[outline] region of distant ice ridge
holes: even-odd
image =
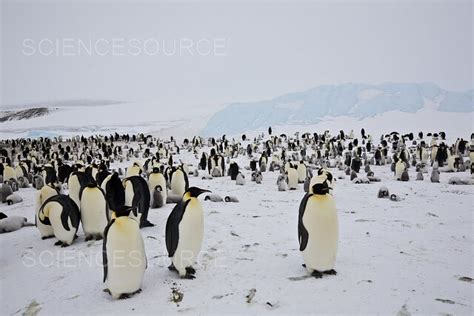
[[[346,116],[357,119],[370,118],[391,111],[397,111],[407,113],[415,113],[424,108],[427,103],[431,104],[430,109],[435,111],[465,113],[472,113],[474,109],[474,89],[461,92],[446,91],[432,83],[384,83],[379,85],[359,84],[348,83],[340,85],[324,85],[306,91],[286,94],[273,99],[256,102],[240,103],[233,103],[213,115],[201,133],[206,136],[224,134],[222,133],[233,134],[263,128],[272,125],[284,125],[299,124],[304,125],[317,124],[325,117],[329,116],[333,117]]]

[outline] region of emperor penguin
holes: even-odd
[[[324,173],[318,177],[318,181],[311,189],[311,193],[306,194],[301,202],[299,210],[298,229],[299,243],[307,271],[316,278],[322,278],[323,274],[337,274],[334,269],[338,245],[338,220],[335,202],[331,194],[329,194],[330,186]]]
[[[51,224],[55,236],[58,240],[54,245],[61,245],[63,248],[71,245],[76,237],[76,233],[78,229],[80,218],[79,208],[69,196],[61,194],[53,196],[46,200],[40,209],[38,219],[44,224]]]
[[[150,193],[150,205],[156,205],[156,203],[154,203],[154,198],[157,186],[161,186],[161,191],[159,192],[161,196],[161,200],[165,203],[167,199],[167,193],[166,180],[164,176],[157,167],[154,167],[152,171],[149,176],[148,182],[148,186]]]
[[[6,180],[15,179],[16,181],[17,177],[16,174],[15,169],[8,165],[4,167],[3,174],[3,179]]]
[[[189,187],[188,177],[187,176],[180,167],[177,167],[171,174],[171,188],[172,192],[176,194],[181,196],[186,192]]]
[[[201,249],[202,245],[204,230],[204,221],[202,205],[198,199],[199,195],[205,192],[210,192],[210,191],[191,186],[185,193],[182,198],[173,209],[168,218],[166,225],[166,245],[169,257],[171,258],[172,263],[169,267],[170,270],[177,271],[181,278],[194,279],[195,270],[192,266]]]
[[[53,227],[52,227],[48,219],[43,220],[45,221],[40,221],[38,215],[39,217],[39,211],[46,200],[53,196],[58,194],[57,189],[50,185],[45,185],[39,191],[36,198],[35,221],[37,227],[40,233],[42,239],[46,239],[49,238],[54,237]]]
[[[85,240],[87,241],[93,239],[98,240],[102,240],[104,230],[109,220],[109,215],[104,191],[95,183],[91,183],[84,187],[80,193],[80,210],[82,226],[85,234]]]
[[[142,173],[142,169],[139,163],[138,162],[134,162],[133,165],[128,168],[127,169],[126,173],[126,177],[137,176],[141,174]]]
[[[138,209],[140,227],[151,227],[155,225],[147,220],[148,213],[150,206],[150,193],[147,182],[143,177],[137,175],[129,177],[124,180],[125,194],[125,205]]]
[[[93,180],[90,175],[84,172],[80,171],[76,171],[72,172],[68,180],[69,195],[74,202],[75,202],[79,209],[80,211],[80,193],[83,188],[89,183],[93,181]]]
[[[231,162],[229,166],[229,174],[231,178],[231,180],[236,180],[236,178],[239,172],[239,167],[237,163],[235,162]]]
[[[125,205],[125,189],[121,181],[117,172],[113,172],[113,173],[105,178],[102,183],[101,186],[105,194],[108,205],[109,211],[110,216],[110,212],[121,207]]]
[[[334,178],[332,174],[332,173],[325,169],[321,168],[317,170],[317,172],[311,179],[308,190],[308,192],[313,193],[315,193],[311,191],[315,184],[319,183],[322,176],[325,177],[331,191],[334,187]],[[351,181],[353,180],[351,175]]]
[[[298,187],[299,178],[297,170],[291,166],[287,167],[289,168],[285,168],[287,176],[287,178],[288,188],[291,190],[296,190]]]
[[[449,172],[455,172],[456,170],[455,164],[456,162],[456,156],[451,154],[449,150],[448,151],[447,166],[446,171]]]
[[[307,176],[307,169],[305,163],[304,165],[304,161],[301,160],[297,167],[298,178],[298,182],[303,184]]]
[[[405,161],[404,163],[401,159],[397,161],[395,165],[395,176],[396,180],[401,180],[403,172],[404,172],[406,168]]]
[[[147,267],[147,262],[143,238],[140,232],[139,223],[133,218],[128,216],[133,208],[123,206],[115,210],[113,217],[110,222],[106,227],[104,232],[103,251],[103,263],[104,273],[103,282],[106,282],[106,291],[115,299],[123,299],[128,297],[141,291],[141,286],[145,270]]]

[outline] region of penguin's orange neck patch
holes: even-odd
[[[192,198],[190,193],[188,192],[186,192],[183,196],[183,201],[186,201]]]

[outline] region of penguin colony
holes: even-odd
[[[298,219],[297,236],[304,266],[309,274],[316,278],[337,274],[336,263],[339,234],[337,210],[333,191],[337,184],[330,169],[343,170],[354,184],[380,182],[369,166],[388,166],[398,181],[410,181],[407,170],[415,167],[417,174],[415,181],[422,181],[427,173],[431,182],[438,184],[440,172],[467,172],[471,175],[467,179],[451,178],[449,184],[471,184],[474,176],[474,133],[469,142],[461,139],[452,144],[447,143],[445,133],[409,134],[402,135],[395,132],[381,136],[378,142],[362,128],[360,139],[355,137],[352,130],[348,135],[341,130],[336,136],[328,132],[273,136],[271,127],[267,135],[261,134],[252,140],[243,135],[238,139],[192,137],[179,144],[174,138],[164,140],[148,135],[121,135],[63,138],[47,138],[6,140],[0,142],[0,199],[2,203],[21,203],[20,189],[33,186],[37,191],[34,213],[36,226],[42,239],[56,238],[56,246],[67,247],[75,242],[81,225],[86,240],[103,240],[103,280],[106,290],[114,299],[127,298],[141,291],[141,284],[148,264],[141,230],[156,225],[148,220],[149,209],[157,209],[168,203],[175,204],[165,223],[156,223],[165,229],[165,242],[170,262],[168,269],[185,279],[194,279],[196,275],[195,263],[205,237],[203,207],[199,199],[202,194],[205,201],[220,203],[239,203],[239,198],[233,195],[221,196],[206,189],[191,186],[189,177],[200,177],[211,180],[217,177],[227,177],[238,186],[245,186],[247,182],[243,170],[250,171],[250,182],[263,183],[267,172],[279,173],[274,191],[301,190],[303,196],[296,215]],[[11,232],[32,225],[24,218],[0,214],[0,233]],[[182,151],[192,152],[196,161],[182,162],[173,158]],[[400,201],[399,197],[389,193],[387,186],[381,186],[377,197]],[[114,169],[113,163],[126,161],[129,166],[126,170]],[[241,167],[234,160],[239,157],[248,157],[249,164]],[[118,258],[118,253],[127,255]]]

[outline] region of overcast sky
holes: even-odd
[[[87,1],[2,1],[1,25],[2,45],[1,73],[2,79],[1,104],[6,104],[78,98],[136,101],[156,100],[157,104],[172,106],[190,106],[256,100],[274,97],[287,92],[304,90],[321,84],[397,82],[433,82],[448,90],[464,90],[473,88],[473,3],[469,1],[321,1],[307,2],[281,1],[276,4],[262,1],[255,3],[226,1],[222,3],[198,1],[172,2],[124,2],[99,1],[95,4]]]

